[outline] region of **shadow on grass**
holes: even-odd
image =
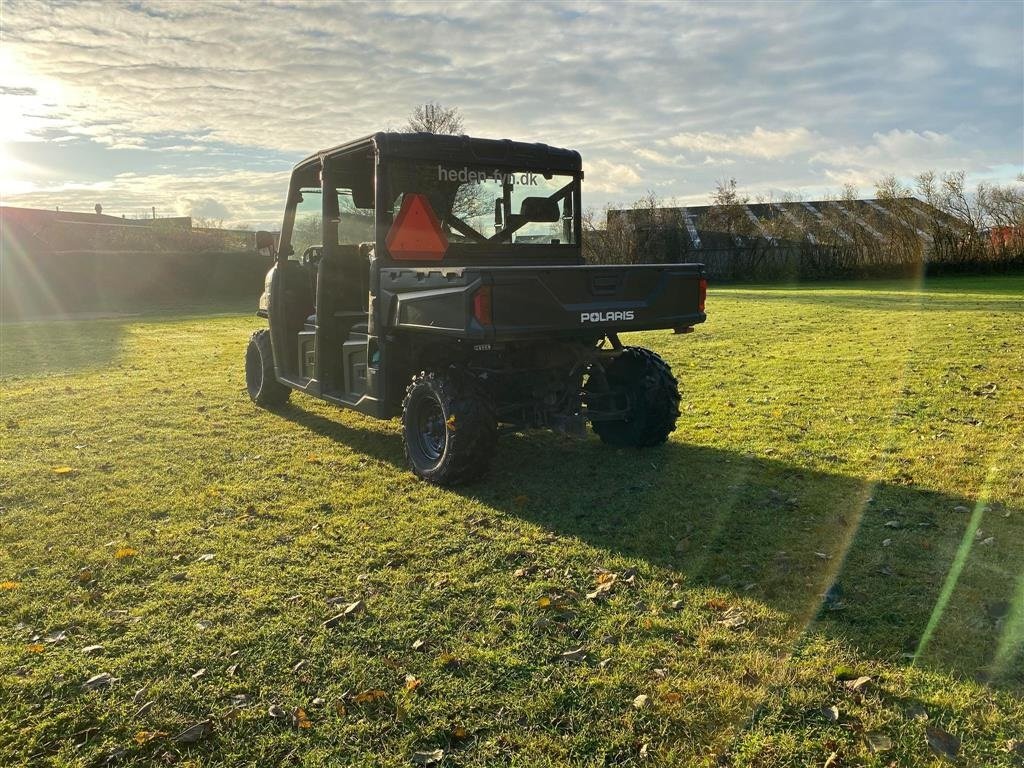
[[[215,305],[203,304],[188,306],[147,307],[141,314],[81,313],[59,318],[34,319],[0,322],[0,378],[8,378],[55,374],[67,374],[104,368],[116,362],[122,351],[125,338],[131,328],[144,324],[171,324],[242,313],[242,304],[229,302]]]
[[[519,517],[563,535],[574,536],[598,548],[641,559],[695,583],[713,586],[757,599],[789,614],[795,631],[808,628],[836,636],[874,658],[909,665],[930,620],[967,529],[975,501],[893,484],[873,485],[859,478],[808,470],[776,460],[676,442],[646,451],[610,449],[594,438],[578,441],[546,433],[507,435],[499,444],[490,475],[474,484],[454,489],[507,515]],[[1012,688],[1024,685],[1023,647],[996,665],[997,649],[1010,621],[1003,607],[1013,603],[1017,563],[989,564],[974,546],[920,663]],[[404,469],[400,435],[378,433],[320,416],[293,404],[280,413],[298,425]]]

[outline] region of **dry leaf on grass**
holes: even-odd
[[[846,680],[843,685],[848,689],[854,692],[860,692],[870,683],[871,677],[862,675],[854,679]]]
[[[826,707],[822,707],[820,711],[827,721],[834,723],[839,721],[840,714],[837,706],[834,705]]]
[[[955,759],[959,752],[961,744],[961,740],[956,736],[947,732],[940,728],[932,726],[926,726],[926,737],[929,745],[934,752],[951,760]]]
[[[372,703],[387,699],[388,695],[386,691],[379,689],[370,689],[360,693],[353,697],[354,703],[361,704]]]
[[[93,676],[84,683],[82,685],[83,688],[89,690],[106,687],[117,681],[109,672],[104,672]]]
[[[190,726],[173,738],[177,743],[194,743],[208,736],[213,730],[212,722],[209,720],[203,720]]]
[[[271,717],[276,719],[280,719],[286,716],[286,712],[282,706],[275,704],[273,704],[268,707],[267,714]]]
[[[865,740],[872,753],[880,753],[892,749],[893,743],[890,737],[880,732],[873,731],[865,734]]]
[[[632,706],[637,709],[641,709],[647,706],[649,698],[647,694],[640,694],[634,698],[632,702]]]
[[[124,546],[115,551],[115,559],[121,560],[135,557],[139,553],[135,548]]]
[[[418,765],[432,765],[441,762],[444,757],[444,751],[440,749],[429,751],[418,751],[413,754],[412,759],[413,764]]]
[[[564,661],[583,661],[586,657],[587,653],[584,647],[579,647],[579,648],[564,652],[559,657]]]
[[[135,735],[134,739],[137,745],[141,745],[145,744],[157,738],[164,737],[168,735],[166,732],[160,731],[138,731]]]
[[[104,646],[100,644],[94,644],[82,648],[81,652],[86,655],[101,653],[105,650]]]
[[[293,726],[299,729],[308,729],[312,727],[312,723],[308,717],[306,711],[301,707],[296,707],[291,713]]]
[[[42,653],[45,649],[45,645],[38,643],[31,643],[26,646],[26,650],[31,653]]]
[[[76,472],[76,470],[69,466],[59,466],[52,469],[53,474],[60,476],[64,476],[72,474]]]
[[[405,689],[408,691],[412,691],[418,688],[422,685],[422,679],[418,678],[411,674],[407,674],[405,677]]]

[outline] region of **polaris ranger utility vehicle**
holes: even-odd
[[[605,444],[642,447],[662,444],[675,427],[680,396],[669,366],[653,351],[620,345],[618,332],[657,329],[690,330],[705,319],[703,266],[696,264],[586,266],[581,255],[581,162],[579,153],[541,144],[412,133],[379,133],[313,154],[293,168],[274,266],[268,272],[258,315],[269,320],[269,329],[253,333],[246,355],[246,387],[255,404],[270,407],[282,405],[294,389],[381,419],[401,415],[406,457],[415,475],[445,485],[470,480],[486,471],[501,424],[513,428],[546,427],[581,435],[588,420]],[[273,236],[258,232],[258,247],[274,250]]]

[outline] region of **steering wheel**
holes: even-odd
[[[318,264],[322,257],[323,253],[323,247],[320,245],[310,245],[304,249],[301,258],[301,263],[305,265],[314,265]]]

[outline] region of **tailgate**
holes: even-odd
[[[701,297],[702,264],[659,264],[654,265],[522,267],[498,267],[482,270],[483,283],[491,285],[493,326],[495,338],[571,333],[587,330],[606,332],[686,327],[705,321]]]

